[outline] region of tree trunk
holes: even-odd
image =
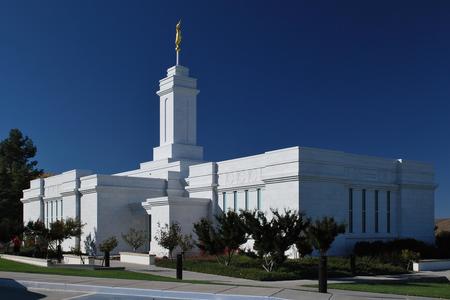
[[[356,274],[356,258],[354,254],[353,253],[350,257],[350,267],[352,275],[353,276],[357,275]]]
[[[319,292],[322,293],[327,293],[327,257],[328,256],[320,254],[319,267]]]

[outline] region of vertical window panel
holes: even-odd
[[[249,200],[248,195],[249,197],[248,192],[248,190],[245,190],[245,210],[247,211],[249,208]]]
[[[386,221],[387,229],[387,233],[390,233],[391,231],[391,192],[389,191],[387,191],[387,223]]]
[[[375,225],[375,233],[378,233],[379,231],[379,192],[377,189],[375,192]]]
[[[49,203],[47,202],[45,203],[46,207],[45,219],[45,223],[48,228],[49,222]]]
[[[361,220],[362,229],[361,227],[362,233],[364,233],[366,232],[366,191],[364,188],[362,191],[362,222]]]
[[[234,204],[233,202],[234,208],[234,210],[236,213],[238,204],[237,201],[237,191],[234,191],[233,194],[233,200]]]
[[[222,197],[222,208],[223,212],[226,212],[226,204],[227,206],[226,199],[226,192],[223,192]]]
[[[261,208],[261,200],[262,202],[261,197],[262,197],[261,193],[261,189],[259,187],[257,190],[257,209],[260,210]]]
[[[349,206],[348,227],[348,231],[349,233],[353,233],[353,190],[351,187],[349,190]]]

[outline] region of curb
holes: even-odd
[[[88,285],[72,284],[31,281],[4,279],[0,279],[0,287],[18,288],[28,288],[45,289],[65,291],[91,292],[102,294],[108,294],[130,296],[138,296],[151,297],[155,300],[161,299],[182,300],[238,300],[286,300],[284,299],[275,297],[267,296],[232,295],[195,292],[171,291],[158,290],[133,288],[115,287]],[[17,284],[23,285],[20,287]]]

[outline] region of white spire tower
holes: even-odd
[[[175,41],[177,56],[177,64],[167,70],[167,77],[160,80],[160,87],[156,94],[160,97],[160,145],[153,150],[153,160],[171,159],[176,160],[182,159],[195,160],[203,160],[203,148],[196,145],[197,139],[197,116],[196,111],[198,90],[197,89],[197,80],[189,76],[189,69],[179,65],[179,55],[181,39],[181,20],[176,27],[177,32]]]

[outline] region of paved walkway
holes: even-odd
[[[310,290],[316,290],[312,288],[306,286],[316,285],[318,284],[317,280],[310,280],[306,279],[300,280],[272,281],[260,281],[202,273],[187,271],[183,271],[183,279],[188,280],[201,280],[215,283],[224,284],[267,287],[278,288],[284,288]],[[411,281],[443,281],[447,277],[450,281],[450,271],[444,271],[442,272],[425,272],[397,275],[373,276],[360,276],[344,278],[335,278],[328,280],[329,284],[333,283],[354,282],[388,282]],[[126,270],[143,273],[147,273],[169,277],[176,278],[176,270],[154,266],[146,266],[134,264],[124,263],[117,261],[113,261],[111,266],[121,266],[126,268]]]
[[[37,274],[9,272],[0,272],[0,283],[1,295],[13,295],[20,299],[41,299],[48,295],[50,299],[68,299],[72,298],[83,299],[127,299],[133,297],[140,299],[148,298],[155,299],[191,299],[201,300],[218,299],[224,300],[231,299],[255,300],[259,299],[272,300],[286,299],[291,300],[300,300],[311,299],[323,300],[390,299],[394,300],[411,299],[428,299],[426,298],[368,293],[347,291],[331,290],[329,294],[321,294],[309,291],[278,287],[257,287],[217,284],[193,284],[182,282],[166,282],[135,280],[130,280],[99,278]],[[21,292],[24,293],[23,297],[19,296]],[[11,297],[7,299],[15,299]]]

